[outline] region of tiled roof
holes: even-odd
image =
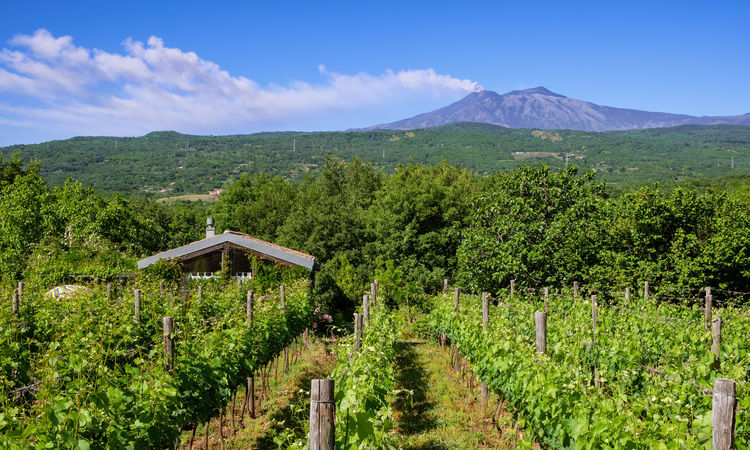
[[[207,238],[139,260],[137,264],[139,269],[147,267],[161,259],[171,259],[184,257],[208,248],[229,243],[266,255],[274,259],[313,270],[316,261],[313,256],[252,237],[242,233],[227,230],[224,233]]]

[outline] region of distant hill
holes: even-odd
[[[486,90],[472,93],[460,100],[443,108],[392,123],[374,126],[368,129],[406,130],[431,127],[458,122],[472,122],[487,123],[512,128],[565,129],[587,131],[604,131],[669,127],[691,124],[709,125],[718,124],[731,124],[750,125],[750,113],[738,116],[710,116],[698,117],[686,115],[644,111],[603,106],[554,93],[543,87],[538,87],[530,89],[510,92],[502,95]]]
[[[524,164],[545,164],[561,168],[566,162],[578,164],[582,169],[596,169],[600,177],[615,187],[694,178],[750,174],[750,127],[730,125],[701,126],[697,125],[601,133],[565,130],[517,129],[478,123],[455,123],[432,128],[403,131],[385,130],[305,133],[293,132],[222,136],[194,136],[171,132],[155,132],[139,137],[81,137],[32,145],[22,145],[0,148],[0,153],[6,158],[19,151],[24,159],[35,158],[41,160],[43,177],[52,185],[62,184],[69,176],[103,191],[127,194],[141,192],[159,195],[206,194],[243,173],[266,173],[300,181],[307,173],[320,169],[328,156],[348,160],[356,157],[385,171],[393,171],[400,163],[436,164],[443,160],[469,168],[483,174],[516,168]]]

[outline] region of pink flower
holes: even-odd
[[[329,323],[332,323],[333,321],[332,317],[330,315],[326,314],[325,314],[321,317]]]
[[[317,328],[317,324],[315,321],[313,324],[313,328]]]
[[[319,313],[319,308],[315,308],[314,313],[317,314]]]

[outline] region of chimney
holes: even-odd
[[[206,222],[207,223],[206,232],[206,238],[215,237],[214,219],[209,217]]]

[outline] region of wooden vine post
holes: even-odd
[[[141,292],[139,289],[135,289],[134,292],[134,319],[136,323],[140,323],[141,321]]]
[[[363,322],[363,314],[354,313],[355,337],[355,350],[360,349],[362,344]]]
[[[482,320],[483,331],[486,333],[489,323],[489,307],[488,292],[482,292],[482,312],[483,322]],[[486,412],[486,408],[488,401],[489,393],[487,384],[484,380],[481,383],[481,402],[483,410]]]
[[[19,281],[17,285],[17,292],[19,300],[19,302],[22,302],[23,301],[23,297],[24,287],[25,285],[23,281]]]
[[[333,450],[335,446],[335,411],[334,390],[335,384],[333,379],[313,379],[311,382],[311,395],[309,429],[309,439],[308,444],[309,450]]]
[[[715,380],[713,392],[712,420],[713,448],[723,450],[733,448],[733,442],[735,423],[736,399],[736,390],[735,381],[728,379],[719,378]]]
[[[12,298],[12,314],[15,315],[19,315],[20,307],[20,298],[18,292],[14,292]]]
[[[377,300],[377,294],[378,286],[376,282],[375,281],[371,283],[370,290],[370,297],[372,304],[374,307]]]
[[[173,370],[174,366],[174,354],[175,350],[174,335],[174,317],[165,316],[163,319],[163,329],[164,347],[164,351],[166,358],[166,365],[168,370]]]
[[[459,307],[460,305],[459,300],[460,294],[460,290],[457,286],[454,290],[454,300],[455,314],[457,319],[459,315]],[[457,346],[458,345],[454,345],[454,350],[455,355],[454,362],[454,368],[456,372],[460,372],[460,359]]]
[[[514,297],[515,287],[515,279],[511,279],[510,282],[510,298],[512,301]]]
[[[111,300],[112,296],[112,285],[111,283],[107,283],[106,286],[106,298],[109,300]]]
[[[630,305],[630,287],[626,287],[625,290],[625,296],[626,304],[629,309]]]
[[[283,351],[283,372],[286,373],[289,368],[289,352],[288,347],[285,347]],[[279,289],[280,289],[280,303],[282,314],[285,314],[285,286],[282,284]]]
[[[720,366],[720,345],[721,341],[722,321],[721,317],[717,317],[712,326],[712,345],[711,349],[714,354],[714,366],[717,371]]]
[[[547,313],[548,311],[548,305],[549,293],[549,289],[550,288],[546,287],[544,289],[544,312]]]
[[[707,331],[711,329],[712,319],[712,296],[710,287],[706,287],[705,304],[705,330]]]
[[[644,299],[648,299],[649,297],[649,282],[647,281],[644,282],[643,297]]]
[[[592,346],[595,347],[596,345],[596,335],[598,315],[598,309],[597,298],[596,294],[591,296],[592,310]],[[596,387],[599,389],[600,385],[598,369],[595,365],[593,369],[594,373],[594,382]]]
[[[573,284],[573,295],[574,297],[578,297],[579,291],[579,286],[578,281],[574,281]]]
[[[536,343],[538,353],[542,354],[546,354],[547,346],[546,338],[547,336],[546,321],[547,323],[547,312],[543,312],[537,311],[535,314],[535,321]]]
[[[446,340],[446,336],[444,332],[440,332],[440,344],[441,348],[445,346]],[[443,295],[447,295],[448,291],[448,279],[444,277],[443,284]]]
[[[197,298],[202,299],[203,293],[203,286],[201,285],[199,285],[197,291]]]
[[[248,406],[248,413],[251,418],[255,418],[255,394],[254,371],[247,379],[246,398],[246,402]],[[248,329],[254,327],[254,294],[252,290],[248,290],[246,302],[246,317],[247,321],[246,325]]]
[[[370,315],[370,298],[367,294],[363,295],[363,307],[364,323],[365,325],[369,325]]]

